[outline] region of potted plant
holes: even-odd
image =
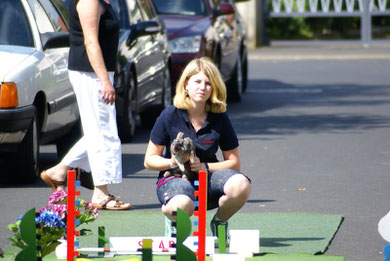
[[[37,246],[39,246],[36,256],[43,257],[54,251],[61,243],[61,239],[66,239],[66,226],[67,204],[67,192],[62,189],[51,194],[48,204],[44,208],[40,209],[36,215],[35,221],[36,225],[36,234],[40,236],[37,240]],[[80,203],[76,205],[76,211],[80,211],[80,215],[75,217],[77,226],[86,223],[92,222],[98,218],[98,211],[93,205],[93,204],[82,199],[78,199]],[[23,215],[14,223],[8,225],[9,229],[14,233],[13,237],[9,238],[13,245],[23,249],[27,246],[26,242],[23,239],[20,232],[20,225]],[[85,234],[85,230],[80,231],[80,235]]]

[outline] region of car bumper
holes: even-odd
[[[23,139],[33,119],[35,111],[35,107],[33,105],[25,107],[12,109],[0,109],[0,149],[3,144],[16,143],[20,143]]]

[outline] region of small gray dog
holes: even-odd
[[[171,144],[170,149],[173,156],[178,165],[176,168],[168,170],[164,173],[164,177],[175,176],[180,176],[184,179],[192,181],[196,178],[196,173],[190,170],[190,162],[193,163],[195,156],[195,147],[191,138],[188,137],[184,138],[184,132],[179,132],[176,137]]]

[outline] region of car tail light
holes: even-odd
[[[14,107],[18,106],[18,95],[17,88],[15,83],[2,83],[0,86],[0,108],[7,108]]]

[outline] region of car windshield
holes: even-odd
[[[22,5],[19,0],[0,0],[0,45],[14,45],[21,46],[34,47],[34,43],[31,31],[27,17]]]
[[[158,14],[176,14],[196,16],[199,15],[207,15],[207,11],[206,6],[204,2],[204,0],[153,0],[153,2],[156,8]]]

